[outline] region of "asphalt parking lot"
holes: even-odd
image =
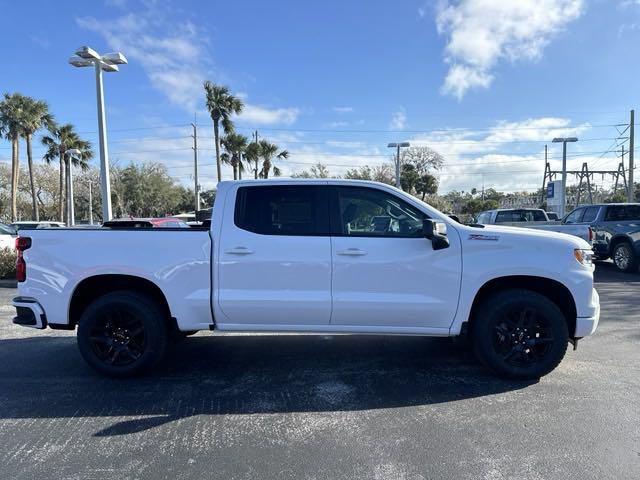
[[[449,478],[500,479],[640,479],[640,275],[619,274],[607,263],[597,266],[597,287],[601,295],[602,319],[596,336],[581,342],[577,351],[569,351],[560,368],[538,382],[512,382],[496,379],[463,350],[446,339],[387,337],[268,335],[215,335],[203,332],[178,345],[158,372],[146,378],[116,381],[97,376],[81,361],[72,332],[26,330],[11,324],[13,309],[8,305],[15,289],[0,289],[0,479],[116,479],[141,478],[416,479]]]

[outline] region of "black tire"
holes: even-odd
[[[636,272],[638,269],[638,259],[629,243],[623,241],[615,245],[612,256],[613,262],[617,269],[622,272],[629,273]]]
[[[85,361],[99,373],[113,377],[128,377],[143,373],[154,367],[162,358],[167,348],[168,334],[167,323],[164,312],[154,300],[143,294],[127,291],[117,291],[100,296],[88,306],[81,316],[78,324],[77,339],[80,352]]]
[[[481,362],[502,377],[525,380],[538,379],[555,369],[562,360],[566,352],[568,343],[568,329],[566,319],[556,304],[541,294],[524,289],[511,289],[496,293],[482,303],[472,325],[472,340],[474,352]]]

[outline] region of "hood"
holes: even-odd
[[[466,227],[466,233],[473,235],[495,235],[506,238],[511,239],[533,240],[543,242],[547,241],[550,243],[563,244],[574,249],[592,249],[591,245],[584,240],[575,236],[567,234],[545,230],[530,229],[519,227],[492,225],[487,225],[483,228]]]

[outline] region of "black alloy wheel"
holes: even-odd
[[[133,291],[115,291],[97,298],[83,312],[78,323],[77,339],[80,352],[85,361],[93,368],[104,375],[115,377],[125,377],[140,374],[154,367],[161,359],[166,351],[169,336],[168,315],[156,301],[145,294]]]
[[[547,297],[539,293],[524,289],[510,289],[494,293],[482,302],[471,324],[471,338],[474,351],[481,362],[503,377],[519,379],[536,379],[547,374],[557,367],[566,353],[569,337],[567,320],[557,305]]]

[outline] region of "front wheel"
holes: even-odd
[[[166,316],[158,304],[147,296],[136,292],[116,291],[102,296],[91,303],[82,314],[78,324],[77,339],[80,352],[85,361],[98,372],[113,377],[125,377],[139,374],[155,366],[162,357],[166,349],[168,338]]]
[[[568,342],[568,330],[565,318],[558,306],[541,294],[523,289],[511,289],[494,294],[484,302],[472,324],[472,339],[474,351],[481,362],[501,376],[516,379],[536,379],[547,374],[556,368],[566,353]]]
[[[612,257],[613,257],[613,261],[617,269],[623,272],[628,273],[636,271],[638,268],[638,260],[630,244],[623,242],[617,244],[614,249]]]

